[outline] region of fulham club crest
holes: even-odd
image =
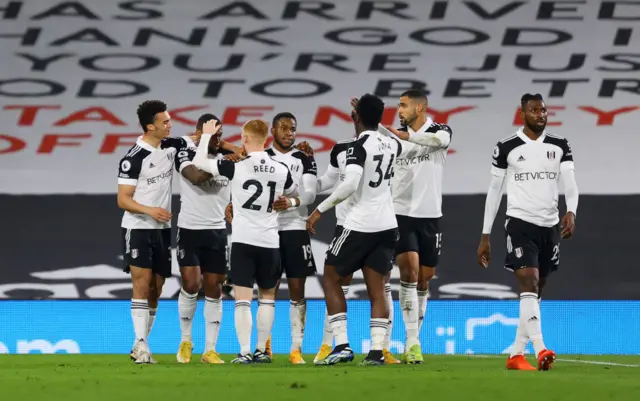
[[[549,160],[554,160],[555,158],[555,151],[547,151],[547,156]]]

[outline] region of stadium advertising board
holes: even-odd
[[[0,322],[5,329],[0,334],[0,353],[55,353],[126,354],[130,351],[133,337],[130,319],[130,304],[126,301],[8,301],[0,303]],[[640,314],[640,303],[636,301],[586,302],[546,301],[541,306],[544,318],[543,331],[545,341],[559,354],[639,354],[640,348],[637,339],[640,334],[640,321],[628,318]],[[429,304],[429,315],[421,331],[421,341],[424,354],[508,354],[513,341],[518,319],[518,301],[436,301]],[[155,323],[149,341],[152,351],[158,354],[174,354],[180,341],[179,320],[176,301],[161,301]],[[369,304],[365,301],[348,301],[348,311],[350,344],[356,353],[367,353],[370,344],[369,317]],[[323,301],[309,301],[303,353],[315,354],[322,338],[325,305]],[[273,348],[275,353],[288,354],[290,347],[289,301],[277,301],[273,331]],[[233,321],[234,303],[225,301],[223,305],[223,315],[217,348],[219,353],[232,354],[239,352]],[[201,353],[204,345],[204,321],[202,317],[203,304],[199,302],[193,328],[194,352]],[[403,319],[395,319],[393,329],[391,347],[392,352],[403,352],[404,332]],[[400,304],[395,301],[395,316],[401,316]],[[258,304],[254,301],[253,314],[255,319]],[[530,343],[525,352],[533,353]],[[254,331],[251,344],[257,342]],[[25,316],[31,316],[32,321],[25,321]]]
[[[640,120],[640,58],[637,53],[640,31],[633,23],[640,20],[640,7],[637,2],[610,1],[578,2],[548,1],[517,2],[408,1],[396,2],[352,1],[303,2],[279,0],[228,2],[191,1],[188,8],[178,2],[85,0],[80,2],[4,2],[0,9],[0,56],[4,62],[0,75],[0,192],[11,194],[107,194],[116,192],[116,165],[139,132],[134,109],[143,99],[158,98],[168,102],[174,123],[172,136],[190,133],[199,114],[212,111],[223,119],[228,140],[237,140],[241,124],[251,118],[270,118],[278,111],[292,111],[299,119],[299,140],[307,140],[316,148],[321,172],[326,167],[331,144],[353,134],[349,116],[349,97],[367,92],[378,94],[387,102],[384,124],[396,123],[395,106],[399,94],[407,88],[422,88],[429,92],[431,117],[440,122],[452,125],[454,136],[444,184],[445,194],[485,193],[492,150],[498,140],[507,136],[521,124],[516,111],[522,92],[541,92],[546,98],[550,112],[549,129],[570,139],[576,159],[580,189],[585,194],[640,194],[640,183],[633,175],[640,169],[635,153],[640,141],[634,130]]]

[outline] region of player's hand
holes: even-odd
[[[245,159],[245,157],[234,153],[235,154],[228,154],[224,156],[225,161],[226,160],[229,160],[235,163]]]
[[[287,210],[291,205],[289,198],[284,196],[279,196],[277,200],[272,205],[274,210],[278,212],[281,211]]]
[[[232,203],[229,203],[225,209],[225,218],[227,222],[231,224],[232,223],[233,215],[233,210]]]
[[[147,215],[148,215],[157,221],[163,223],[170,221],[171,221],[172,217],[172,216],[171,212],[159,207],[152,207],[147,211]]]
[[[408,132],[402,131],[400,131],[394,127],[390,126],[384,126],[385,128],[398,138],[403,140],[407,140],[409,139],[409,135]]]
[[[212,119],[203,124],[202,129],[202,133],[214,135],[216,135],[220,129],[222,125],[217,120],[213,119]]]
[[[306,140],[295,145],[295,148],[301,151],[308,156],[313,157],[314,153],[313,148],[312,148]]]
[[[313,234],[316,234],[315,229],[315,225],[317,221],[321,218],[321,213],[316,209],[308,218],[306,224],[306,230]]]
[[[575,228],[575,216],[572,212],[568,212],[562,219],[561,226],[561,238],[566,239],[570,239],[573,235]]]
[[[353,110],[355,110],[359,102],[359,99],[356,97],[352,97],[350,101],[351,106]]]
[[[491,258],[491,248],[490,241],[488,236],[483,235],[479,246],[477,252],[477,256],[478,264],[485,268],[488,268]]]

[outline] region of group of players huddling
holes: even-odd
[[[326,254],[323,282],[327,308],[323,341],[313,363],[327,366],[354,359],[347,335],[346,296],[353,273],[361,269],[371,304],[371,350],[361,364],[423,363],[419,334],[427,307],[429,282],[435,275],[442,246],[442,176],[453,130],[427,117],[427,97],[419,90],[409,90],[401,95],[398,106],[400,128],[381,126],[385,103],[369,93],[351,101],[355,135],[334,145],[326,173],[318,178],[312,148],[305,142],[295,145],[297,120],[290,112],[275,115],[270,129],[264,121],[252,120],[243,125],[240,148],[222,140],[221,121],[211,113],[200,116],[193,136],[170,137],[171,119],[165,103],[153,100],[142,103],[136,112],[144,133],[119,163],[118,204],[125,211],[122,222],[125,271],[130,272],[133,284],[131,311],[135,336],[131,357],[137,363],[154,363],[147,339],[153,325],[164,280],[171,275],[171,201],[173,168],[180,174],[181,198],[176,247],[183,283],[178,302],[182,337],[177,354],[178,363],[189,363],[193,355],[192,326],[199,291],[204,287],[205,348],[201,362],[215,364],[224,363],[215,349],[222,316],[222,285],[232,283],[235,302],[235,327],[241,350],[232,363],[271,363],[270,342],[276,294],[282,274],[286,274],[289,292],[292,345],[289,359],[292,364],[305,364],[301,353],[306,317],[305,280],[316,271],[309,234],[315,234],[315,223],[334,206],[338,226]],[[514,348],[506,364],[509,369],[536,370],[523,356],[527,343],[532,340],[540,371],[549,369],[556,355],[545,347],[541,333],[540,296],[549,274],[558,268],[560,239],[573,236],[578,199],[571,149],[567,140],[546,132],[547,110],[541,95],[526,94],[520,99],[524,126],[494,147],[492,177],[486,200],[483,230],[477,254],[479,264],[486,268],[490,260],[490,235],[506,182],[507,204],[505,268],[514,272],[520,286],[520,316]],[[399,300],[406,329],[405,350],[399,361],[389,351],[393,306],[389,279],[394,257],[400,269]],[[251,310],[254,283],[258,286],[257,343],[252,354],[250,342],[253,322]],[[564,184],[567,212],[560,223],[558,205],[560,176]],[[309,216],[307,208],[321,191],[332,192]],[[232,224],[231,251],[227,258],[226,220]],[[270,130],[273,140],[272,148],[264,148]]]

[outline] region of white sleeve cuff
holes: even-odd
[[[130,179],[118,178],[118,185],[123,185],[136,186],[138,181],[137,179]]]

